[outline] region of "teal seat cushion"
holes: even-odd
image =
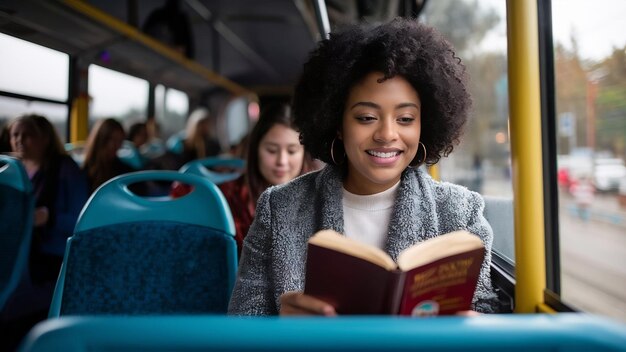
[[[32,215],[31,206],[31,199],[29,195],[12,187],[0,184],[0,289],[4,289],[13,275],[13,271],[19,254],[19,250],[25,238],[26,234],[30,232],[31,223],[27,217]]]
[[[227,255],[227,246],[234,245],[232,237],[206,227],[175,222],[154,221],[117,224],[92,229],[77,233],[72,237],[69,249],[61,310],[61,315],[118,314],[191,314],[226,313],[230,295],[228,282]]]

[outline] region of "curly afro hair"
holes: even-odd
[[[314,158],[333,164],[330,152],[331,144],[341,127],[345,105],[350,89],[368,74],[375,71],[385,74],[383,80],[399,75],[406,79],[418,93],[421,101],[421,141],[428,151],[424,163],[436,164],[442,156],[447,156],[459,142],[473,102],[466,86],[467,78],[465,67],[456,55],[452,46],[435,30],[414,20],[397,18],[390,22],[376,27],[351,26],[331,35],[330,39],[321,41],[317,48],[312,52],[296,87],[293,102],[294,123],[299,129],[301,142]]]

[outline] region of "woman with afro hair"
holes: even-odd
[[[455,230],[465,230],[480,237],[487,249],[472,304],[473,311],[462,312],[467,315],[495,311],[497,300],[492,288],[490,276],[492,229],[483,215],[484,202],[479,194],[457,185],[434,181],[419,165],[435,164],[458,144],[471,107],[465,68],[449,43],[435,30],[413,20],[397,19],[376,27],[352,26],[331,35],[330,39],[322,41],[310,56],[296,87],[293,106],[295,124],[299,129],[301,142],[312,156],[328,164],[324,169],[304,175],[288,183],[267,189],[258,200],[255,219],[244,242],[239,272],[229,307],[230,315],[336,315],[335,308],[330,304],[302,293],[304,288],[307,240],[319,230],[332,229],[346,236],[379,247],[396,260],[399,253],[414,244]]]

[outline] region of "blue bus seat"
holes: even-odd
[[[204,177],[215,184],[218,185],[222,183],[237,179],[241,176],[245,168],[245,160],[238,158],[216,157],[210,157],[208,158],[200,159],[191,161],[182,166],[179,171],[183,173],[189,173]],[[229,170],[225,172],[220,172],[209,169],[212,168],[218,168],[220,167]]]
[[[158,139],[154,139],[141,146],[139,151],[142,156],[146,159],[154,159],[160,157],[166,153],[166,148],[165,144],[162,140]]]
[[[80,215],[73,234],[68,240],[65,256],[48,316],[103,314],[179,314],[226,313],[236,274],[237,264],[234,223],[227,203],[218,188],[207,180],[197,176],[173,171],[139,171],[118,176],[110,180],[97,189],[87,202]],[[139,196],[129,191],[129,185],[145,181],[176,181],[192,185],[192,192],[180,198]]]
[[[32,329],[22,343],[20,351],[31,352],[63,350],[68,352],[121,350],[236,351],[453,351],[626,351],[626,327],[622,324],[595,316],[574,313],[550,315],[486,315],[475,317],[458,317],[454,316],[433,318],[387,317],[337,317],[332,319],[316,317],[242,317],[220,316],[168,316],[117,317],[111,316],[87,317],[64,317],[40,323]]]
[[[186,131],[183,130],[170,136],[167,140],[166,142],[166,146],[167,150],[175,154],[182,154],[184,149],[184,140],[186,136]]]
[[[117,157],[123,162],[129,166],[136,170],[140,170],[144,167],[145,163],[144,157],[140,153],[132,142],[125,140],[122,145],[117,151]]]
[[[24,168],[19,160],[5,155],[0,155],[0,311],[3,308],[8,298],[18,285],[22,277],[28,270],[28,261],[33,222],[34,204],[34,198],[32,194],[32,185]]]
[[[493,250],[504,256],[512,262],[515,262],[514,239],[514,220],[513,201],[511,198],[491,196],[483,196],[485,203],[485,208],[483,214],[492,227],[494,235]]]

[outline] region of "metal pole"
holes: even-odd
[[[321,37],[323,39],[329,39],[330,35],[330,24],[327,9],[325,4],[325,0],[315,0],[313,1],[315,12],[316,18]]]
[[[537,5],[536,0],[507,0],[508,57],[510,109],[510,121],[515,218],[515,256],[516,262],[515,313],[533,313],[543,301],[543,292],[546,287],[545,248],[543,198],[542,144],[539,66]]]

